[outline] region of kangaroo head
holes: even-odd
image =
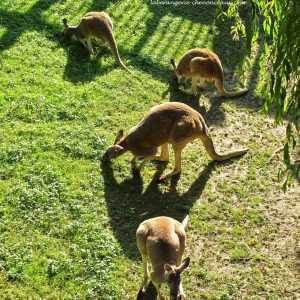
[[[172,265],[166,264],[164,266],[165,273],[164,275],[165,279],[170,291],[170,299],[173,300],[185,300],[187,299],[185,295],[180,291],[181,279],[181,275],[184,270],[188,267],[190,262],[190,258],[188,257],[183,260],[182,264],[178,267]]]
[[[64,25],[65,29],[64,28],[63,34],[69,41],[75,33],[74,28],[74,27],[69,26],[68,22],[66,18],[65,18],[63,19],[62,20],[62,21]]]
[[[103,158],[107,159],[111,160],[109,159],[115,158],[121,155],[128,150],[125,149],[125,148],[119,145],[122,140],[123,136],[123,130],[120,130],[117,134],[113,145],[110,146],[106,151],[103,156]]]

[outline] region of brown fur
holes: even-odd
[[[197,82],[200,81],[200,87],[205,88],[205,80],[211,81],[214,80],[217,88],[221,95],[228,97],[238,96],[243,94],[247,92],[247,89],[235,92],[229,92],[225,90],[224,85],[224,78],[222,65],[218,56],[212,50],[206,49],[195,48],[188,51],[182,56],[177,65],[173,59],[171,59],[171,63],[173,66],[174,73],[177,77],[180,83],[181,78],[192,78],[192,87],[190,92],[187,93],[196,94],[197,92]]]
[[[171,218],[162,216],[146,220],[140,224],[136,233],[137,245],[142,257],[143,263],[144,279],[141,287],[139,291],[138,296],[144,291],[149,279],[147,260],[150,260],[152,267],[152,271],[150,274],[150,278],[157,290],[160,299],[163,299],[159,289],[160,284],[166,281],[169,286],[171,299],[186,299],[183,290],[181,280],[181,274],[185,268],[187,268],[189,264],[189,258],[185,259],[182,264],[182,258],[185,248],[186,239],[185,228],[187,223],[188,215],[182,223],[181,223]]]
[[[141,157],[145,158],[137,169],[140,170],[144,167],[145,163],[151,160],[169,161],[168,143],[172,145],[175,155],[175,165],[173,170],[161,176],[159,180],[163,180],[171,176],[181,172],[181,152],[187,144],[197,138],[201,140],[206,150],[212,159],[219,161],[225,160],[234,157],[239,156],[247,152],[248,148],[224,154],[218,154],[215,149],[214,145],[207,126],[202,116],[197,111],[185,104],[180,102],[168,102],[153,107],[137,125],[130,129],[126,136],[123,139],[123,131],[118,132],[114,145],[110,146],[103,156],[109,159],[117,157],[128,151],[132,152],[134,156],[132,162]],[[161,148],[161,155],[156,155],[159,145]]]
[[[65,28],[64,34],[69,38],[74,34],[78,40],[89,50],[90,54],[94,53],[93,52],[91,41],[92,38],[100,39],[103,43],[107,43],[111,49],[114,55],[117,64],[124,69],[132,73],[124,64],[121,59],[119,54],[118,49],[113,33],[113,25],[112,21],[110,17],[107,13],[103,12],[90,12],[85,14],[77,26],[69,26],[66,18],[63,21]]]

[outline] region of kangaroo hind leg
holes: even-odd
[[[159,180],[162,181],[172,176],[180,173],[181,171],[181,153],[184,146],[178,145],[173,145],[174,152],[175,156],[175,164],[174,168],[170,171],[160,176]]]
[[[169,161],[169,153],[168,144],[164,144],[161,146],[161,150],[160,155],[156,155],[154,159],[154,160],[163,161]]]
[[[200,88],[205,89],[206,85],[205,78],[201,77],[200,80],[199,88],[200,86]]]

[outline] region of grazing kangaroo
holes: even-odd
[[[205,80],[211,81],[214,80],[217,88],[219,92],[222,96],[228,97],[232,97],[241,95],[247,92],[249,89],[244,89],[240,91],[234,92],[229,92],[225,90],[224,85],[224,78],[222,65],[218,56],[212,50],[206,49],[195,48],[188,51],[182,56],[177,65],[176,64],[174,59],[171,59],[171,64],[173,65],[174,73],[177,76],[179,84],[183,76],[186,81],[190,76],[192,79],[192,83],[191,90],[185,92],[195,95],[197,92],[197,82],[200,81],[200,87],[205,89]]]
[[[180,102],[168,102],[156,106],[151,109],[137,125],[130,129],[126,136],[123,139],[123,130],[118,131],[114,144],[108,148],[103,157],[109,159],[117,157],[128,151],[132,152],[134,156],[132,163],[138,158],[144,158],[137,170],[142,170],[146,162],[152,160],[169,161],[168,143],[172,145],[175,155],[175,165],[172,171],[168,172],[160,177],[160,181],[181,172],[181,153],[185,146],[192,141],[197,138],[201,140],[206,150],[212,159],[219,161],[226,160],[247,153],[248,148],[224,154],[218,154],[215,149],[214,145],[207,126],[202,116],[197,111],[185,104]],[[159,146],[161,146],[161,151],[160,155],[156,155]]]
[[[93,38],[101,39],[104,44],[107,43],[111,49],[114,55],[117,64],[124,69],[132,73],[124,64],[121,59],[119,54],[118,49],[113,33],[113,24],[111,19],[109,15],[104,12],[90,12],[85,14],[77,26],[69,26],[66,17],[62,20],[65,26],[64,35],[69,39],[74,35],[89,51],[92,55],[93,51],[91,40]]]
[[[149,279],[148,268],[148,257],[152,266],[152,271],[150,274],[150,278],[156,289],[159,297],[159,299],[164,299],[159,290],[161,284],[166,282],[170,291],[170,299],[182,300],[186,299],[183,289],[181,277],[182,272],[189,266],[190,258],[188,257],[182,261],[182,257],[185,249],[186,237],[185,230],[188,220],[188,215],[181,223],[169,217],[162,216],[146,220],[140,224],[136,232],[137,246],[142,256],[144,279],[138,293],[137,299],[139,299],[144,292]]]

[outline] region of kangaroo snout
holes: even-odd
[[[109,161],[111,161],[111,159],[116,157],[115,152],[116,152],[114,148],[115,148],[114,145],[110,147],[109,147],[103,155],[102,158],[102,160]]]
[[[109,158],[108,150],[102,155],[101,160],[104,161],[110,161],[110,156]]]

